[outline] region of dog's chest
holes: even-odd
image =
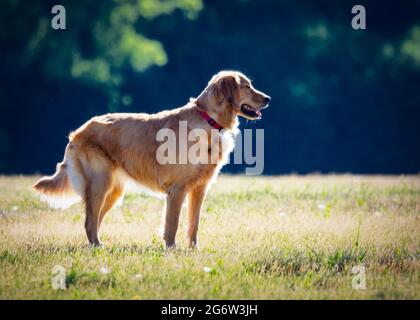
[[[235,142],[235,137],[236,131],[227,131],[227,130],[212,136],[210,144],[211,144],[211,154],[215,159],[217,155],[217,164],[222,166],[228,162],[229,154],[233,151]]]

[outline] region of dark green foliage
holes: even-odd
[[[67,12],[67,30],[55,31],[50,25],[52,1],[6,1],[1,2],[0,19],[1,60],[0,113],[0,172],[51,172],[62,156],[67,134],[92,116],[108,112],[152,112],[181,105],[200,92],[212,74],[222,69],[239,69],[255,80],[255,85],[272,96],[271,107],[265,111],[262,121],[255,123],[243,122],[242,127],[265,128],[265,173],[274,174],[292,172],[417,173],[420,168],[420,152],[418,147],[420,106],[420,2],[407,0],[396,2],[366,1],[367,30],[352,30],[351,23],[353,1],[268,1],[181,0],[173,1],[61,1]],[[243,167],[230,165],[226,170],[243,173]]]

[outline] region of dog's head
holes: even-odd
[[[211,79],[206,90],[213,102],[211,105],[212,111],[218,114],[223,113],[230,113],[234,115],[239,115],[251,120],[259,119],[262,115],[261,110],[267,107],[269,102],[271,99],[269,96],[254,88],[250,80],[246,76],[239,72],[233,71],[221,71]]]

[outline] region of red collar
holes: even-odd
[[[224,129],[223,126],[222,126],[218,123],[212,118],[210,116],[207,112],[199,110],[197,110],[198,112],[211,126],[220,131]]]

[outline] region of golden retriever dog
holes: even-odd
[[[238,115],[253,120],[261,118],[261,110],[269,104],[270,97],[254,88],[250,80],[240,72],[232,71],[222,71],[212,77],[204,91],[196,98],[192,98],[185,106],[171,110],[154,114],[134,113],[122,113],[108,114],[94,117],[69,135],[69,142],[66,147],[63,161],[58,164],[54,175],[42,178],[32,186],[47,198],[77,196],[84,202],[86,214],[85,229],[90,244],[97,246],[101,245],[99,233],[105,215],[123,195],[125,183],[128,178],[154,191],[166,194],[166,209],[163,238],[168,248],[174,247],[180,213],[184,200],[188,199],[188,229],[187,233],[189,244],[192,248],[197,247],[197,233],[201,208],[210,182],[216,177],[221,168],[225,164],[234,144],[234,136],[238,126]],[[188,133],[196,128],[208,134],[206,150],[211,155],[217,149],[216,160],[208,163],[192,163],[188,161],[180,163],[159,163],[157,155],[162,144],[157,137],[162,129],[171,130],[179,140],[181,124],[185,124]],[[181,156],[175,145],[177,158]],[[191,148],[191,140],[186,147]]]

